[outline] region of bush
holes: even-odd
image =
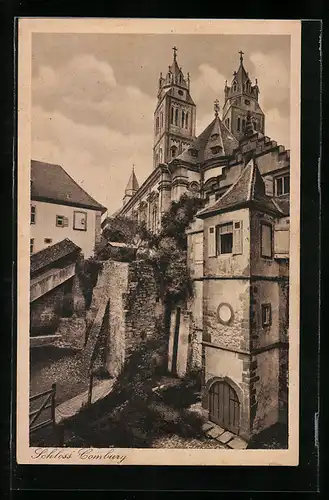
[[[74,303],[73,294],[71,293],[66,293],[63,298],[62,311],[62,317],[67,318],[72,316],[74,311]]]
[[[90,259],[82,260],[77,263],[77,273],[82,291],[85,299],[86,307],[87,311],[90,307],[92,299],[93,290],[97,283],[98,276],[102,269],[102,263],[93,257],[88,258]]]

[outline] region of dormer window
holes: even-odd
[[[290,179],[289,174],[286,174],[286,175],[279,177],[275,179],[275,192],[276,196],[280,196],[285,195],[290,193]]]
[[[198,155],[198,151],[195,149],[190,149],[190,155],[193,157],[197,157]]]
[[[212,134],[210,138],[212,140],[210,141],[215,141],[217,138],[218,140],[219,134]]]
[[[212,154],[219,154],[221,152],[222,148],[219,146],[213,146],[215,147],[211,147],[211,150]]]

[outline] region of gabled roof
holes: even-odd
[[[191,146],[184,150],[180,155],[175,158],[175,160],[182,160],[194,164],[202,162],[209,159],[215,159],[219,157],[228,156],[232,155],[233,151],[237,148],[239,144],[237,140],[221,120],[218,115],[213,120],[193,142]],[[197,156],[193,156],[193,151],[197,152]]]
[[[70,240],[70,239],[66,238],[65,239],[31,255],[30,260],[30,273],[32,274],[40,270],[49,265],[54,263],[63,258],[75,252],[80,252],[82,249]]]
[[[107,210],[93,198],[59,165],[32,160],[31,163],[31,199],[81,207],[100,211],[103,213]]]
[[[135,174],[134,169],[133,169],[126,187],[125,192],[126,193],[130,191],[136,191],[139,189],[139,185]]]
[[[212,205],[204,209],[196,215],[201,218],[207,217],[213,214],[228,211],[240,207],[252,205],[255,208],[280,215],[283,213],[272,197],[265,195],[265,185],[255,161],[251,160],[243,169],[240,175],[234,184]]]

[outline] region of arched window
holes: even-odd
[[[161,115],[161,129],[163,126],[163,113],[162,111],[160,117]]]
[[[176,146],[172,146],[171,149],[171,158],[175,158],[177,155],[178,148]]]
[[[157,117],[156,120],[156,133],[160,132],[159,131],[159,117]]]
[[[184,128],[185,118],[185,113],[186,112],[182,111],[182,126],[181,124],[182,128]]]
[[[175,123],[174,122],[174,110],[172,106],[171,108],[171,124]]]
[[[227,128],[231,127],[230,126],[230,120],[231,119],[227,118]]]
[[[237,131],[240,131],[240,117],[238,117],[237,122]]]
[[[186,130],[188,128],[188,124],[189,114],[190,113],[186,112],[185,119],[185,126]]]
[[[154,233],[157,229],[157,205],[154,205],[152,211],[152,230]]]
[[[245,122],[246,124],[245,119],[243,119],[242,122],[242,131],[246,130],[245,129]]]
[[[178,118],[179,112],[177,107],[175,110],[175,125],[178,125]]]
[[[160,148],[159,151],[159,163],[162,163],[163,159],[162,154],[162,148]]]

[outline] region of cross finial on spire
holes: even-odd
[[[175,46],[171,49],[173,50],[174,60],[176,60],[177,54],[177,50],[178,50],[176,46]]]
[[[239,52],[240,56],[240,62],[242,63],[243,62],[243,58],[244,52],[240,50]]]
[[[217,117],[219,113],[220,108],[219,104],[219,100],[217,98],[214,102],[214,105],[215,117]]]

